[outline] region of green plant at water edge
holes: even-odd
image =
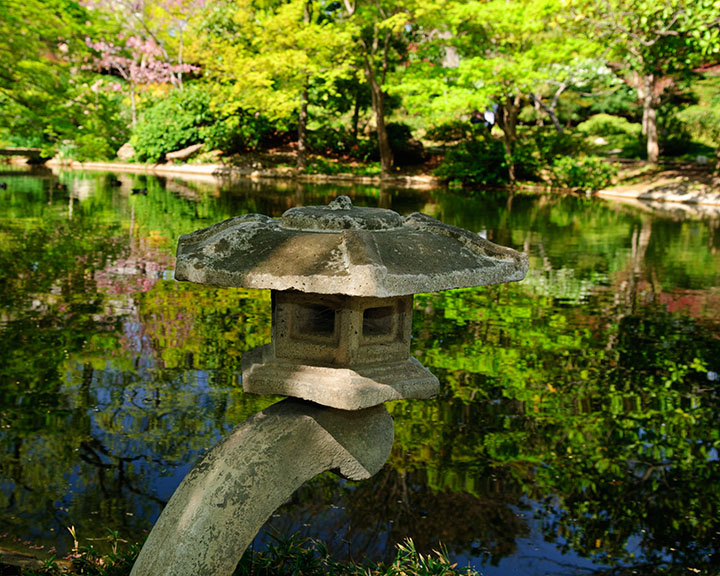
[[[435,171],[435,175],[445,182],[484,186],[504,184],[508,183],[507,170],[507,163],[502,142],[488,135],[482,135],[471,141],[461,143],[447,152],[440,165]]]
[[[380,174],[380,166],[377,162],[366,165],[349,165],[320,158],[314,158],[306,169],[306,173],[311,174],[338,175],[336,174],[353,174],[361,176],[372,176]]]
[[[181,91],[172,91],[145,111],[135,129],[132,140],[135,152],[139,160],[157,162],[164,159],[165,154],[203,141],[204,131],[215,122],[209,108],[209,95],[197,88],[189,86]]]
[[[615,165],[607,163],[603,159],[596,156],[573,157],[569,156],[557,159],[552,166],[552,181],[555,186],[597,191],[610,184],[617,171]]]
[[[234,572],[234,576],[283,576],[288,574],[310,576],[476,576],[477,572],[470,569],[460,570],[448,558],[448,553],[444,548],[427,555],[419,554],[411,538],[397,545],[396,557],[390,564],[372,563],[339,562],[333,559],[328,548],[323,542],[294,534],[289,536],[275,535],[265,551],[256,552],[251,548],[247,550]],[[46,561],[44,566],[36,570],[21,570],[22,576],[58,576],[62,574],[70,576],[80,575],[93,576],[125,576],[129,574],[141,548],[135,544],[129,545],[124,551],[117,552],[117,534],[114,535],[113,552],[107,555],[101,555],[91,546],[82,546],[74,552],[70,567],[66,570],[61,569],[54,557]]]
[[[250,548],[244,555],[235,572],[235,576],[270,576],[292,574],[308,576],[341,576],[476,576],[477,572],[470,569],[458,570],[457,565],[450,562],[445,549],[425,555],[420,554],[416,549],[412,539],[406,539],[402,544],[398,544],[395,559],[388,565],[381,563],[369,563],[361,564],[353,562],[345,563],[333,560],[326,545],[321,541],[294,534],[288,537],[282,536],[273,536],[273,541],[264,552],[255,552]]]

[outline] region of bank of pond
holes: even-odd
[[[268,291],[216,288],[176,282],[173,277],[177,237],[239,214],[254,212],[275,216],[296,205],[325,204],[339,194],[351,195],[354,205],[390,208],[404,215],[419,211],[530,255],[530,270],[523,282],[414,296],[412,353],[440,379],[440,394],[433,400],[389,403],[396,439],[387,465],[372,479],[355,483],[324,474],[301,488],[279,509],[256,539],[255,550],[268,549],[279,535],[321,539],[335,561],[392,562],[408,537],[421,555],[444,547],[451,562],[486,575],[620,573],[624,571],[713,574],[720,570],[720,225],[718,218],[658,212],[581,195],[481,192],[472,197],[445,191],[299,184],[289,182],[197,181],[126,174],[67,172],[59,174],[4,171],[0,210],[0,548],[60,558],[72,552],[77,540],[108,553],[107,530],[130,542],[141,542],[178,484],[201,455],[236,425],[279,399],[243,394],[240,378],[241,354],[270,340],[270,295]]]

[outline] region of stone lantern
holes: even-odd
[[[529,264],[526,255],[493,244],[474,234],[417,213],[404,218],[390,210],[353,207],[348,197],[341,196],[325,207],[290,208],[278,221],[262,215],[240,216],[179,238],[176,279],[214,285],[272,290],[272,342],[243,356],[243,386],[247,392],[290,396],[241,423],[203,456],[176,490],[149,535],[133,567],[131,576],[230,576],[248,545],[271,514],[303,483],[323,471],[332,470],[357,481],[374,475],[388,458],[393,442],[393,420],[383,404],[387,400],[429,397],[437,393],[438,380],[409,354],[414,293],[522,280]]]
[[[353,207],[349,198],[342,195],[328,205],[291,208],[278,220],[255,214],[240,216],[179,238],[176,279],[211,285],[266,289],[272,290],[272,342],[243,355],[243,387],[248,393],[289,395],[342,410],[359,410],[391,400],[434,397],[438,389],[438,380],[410,354],[413,294],[521,280],[528,269],[527,255],[492,243],[471,232],[442,223],[418,212],[404,218],[392,210]]]

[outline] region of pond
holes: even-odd
[[[719,219],[667,214],[586,197],[490,192],[471,198],[459,193],[267,183],[185,181],[129,174],[24,172],[4,169],[0,195],[0,548],[69,552],[73,528],[81,542],[100,545],[111,529],[127,540],[142,541],[175,488],[200,455],[237,424],[279,399],[244,394],[239,382],[241,354],[270,340],[270,292],[207,288],[173,280],[176,237],[235,215],[254,211],[275,216],[295,205],[324,204],[339,193],[351,195],[354,205],[389,207],[405,215],[417,210],[530,254],[530,271],[522,283],[415,296],[412,353],[440,379],[440,395],[434,400],[389,403],[397,436],[387,465],[372,479],[354,484],[327,473],[304,486],[274,515],[256,541],[258,548],[275,536],[295,533],[324,539],[337,559],[385,560],[394,555],[395,544],[411,537],[421,553],[444,547],[453,560],[488,575],[590,574],[628,566],[643,574],[665,567],[678,574],[712,573],[720,569],[720,229]]]

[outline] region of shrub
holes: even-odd
[[[638,124],[629,122],[626,118],[603,113],[592,116],[584,122],[580,123],[577,127],[578,132],[587,136],[600,136],[623,135],[639,137],[642,127]]]
[[[342,154],[350,154],[356,141],[356,140],[349,131],[343,128],[336,129],[328,126],[322,126],[321,128],[308,132],[307,137],[309,149],[316,153],[325,155]]]
[[[693,155],[696,151],[696,147],[687,125],[681,121],[677,106],[674,106],[669,102],[663,105],[658,112],[657,124],[659,145],[662,155],[667,156],[682,156],[688,154]]]
[[[81,161],[106,160],[115,157],[116,150],[106,138],[101,135],[88,133],[79,135],[75,138],[74,145],[74,149],[71,154],[73,159]]]
[[[98,89],[96,93],[90,92],[77,94],[73,105],[62,117],[53,118],[50,124],[45,130],[45,137],[51,142],[50,149],[59,156],[80,161],[105,160],[114,158],[116,151],[127,139],[126,119],[121,110],[121,100],[118,95]]]
[[[158,162],[164,159],[165,154],[203,141],[203,128],[211,127],[215,120],[210,112],[209,95],[195,86],[190,85],[181,90],[173,90],[145,111],[137,125],[132,140],[137,158],[142,161]]]
[[[553,163],[551,168],[553,184],[561,187],[588,190],[598,190],[608,185],[617,173],[617,169],[615,165],[605,162],[602,158],[595,156],[568,156],[559,158]]]
[[[425,139],[434,142],[446,144],[452,142],[456,142],[461,140],[465,140],[471,137],[473,125],[466,121],[458,120],[454,120],[439,124],[428,129],[425,135]]]
[[[689,133],[693,140],[715,147],[720,146],[720,109],[695,105],[689,107],[678,113],[677,117],[681,121],[685,128]]]
[[[278,130],[278,126],[262,115],[252,114],[242,110],[231,116],[217,121],[212,124],[201,129],[200,131],[206,142],[206,148],[218,148],[228,153],[246,150],[255,150],[262,144],[278,138],[282,139],[284,133]]]
[[[482,135],[471,141],[464,142],[449,150],[445,155],[441,163],[435,171],[435,175],[442,180],[451,183],[460,183],[474,185],[491,185],[506,184],[508,180],[507,166],[503,143],[489,135]]]
[[[397,165],[409,165],[421,163],[425,157],[424,149],[421,143],[412,136],[411,128],[406,124],[397,122],[393,122],[386,125],[389,142]]]
[[[640,124],[629,122],[626,118],[607,114],[596,114],[584,122],[578,125],[577,129],[579,133],[593,140],[592,147],[600,154],[619,153],[626,157],[634,157],[641,158],[645,156],[645,145],[641,133],[642,129]]]
[[[555,159],[561,156],[574,155],[585,152],[585,145],[583,139],[577,134],[566,131],[560,134],[554,127],[546,126],[532,129],[530,134],[535,146],[540,163],[544,166],[552,164]]]

